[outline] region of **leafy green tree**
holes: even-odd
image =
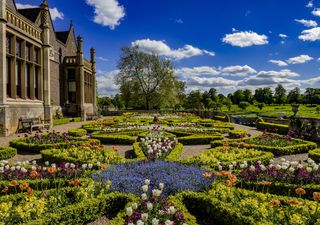
[[[172,62],[170,60],[162,58],[153,54],[148,54],[140,51],[138,45],[133,47],[126,47],[122,48],[122,52],[118,66],[119,72],[115,79],[117,84],[120,85],[120,91],[123,85],[128,85],[132,91],[134,88],[135,97],[142,97],[143,100],[144,108],[148,110],[152,108],[161,107],[162,102],[157,101],[157,99],[163,100],[165,95],[172,100],[177,96],[176,79],[174,73]],[[164,88],[171,91],[168,93],[164,93]],[[140,101],[135,98],[135,102]],[[176,101],[171,101],[172,103]]]
[[[247,89],[246,88],[243,92],[243,97],[244,95],[243,101],[249,102],[251,105],[253,102],[253,95],[251,90]]]
[[[304,102],[308,104],[320,104],[320,89],[308,88],[307,88],[304,94]]]
[[[244,101],[244,95],[243,90],[238,90],[234,92],[233,95],[233,100],[232,98],[233,104],[239,105],[240,102]]]
[[[249,104],[251,103],[243,101],[239,103],[239,108],[243,109],[244,110],[251,105]]]
[[[301,103],[302,99],[302,97],[301,93],[300,88],[296,87],[298,88],[295,88],[288,93],[287,101],[289,104],[296,103],[296,104]]]
[[[202,93],[198,90],[194,91],[191,91],[188,96],[187,99],[187,107],[188,109],[197,110],[202,110],[204,107],[204,105],[202,101]]]
[[[262,103],[262,102],[269,105],[273,103],[273,93],[271,89],[272,88],[260,88],[255,90],[254,99],[259,102]]]
[[[227,100],[224,101],[224,104],[227,108],[229,112],[230,111],[232,106],[232,102],[230,98],[229,97],[225,99]]]
[[[275,89],[275,95],[274,93],[275,103],[278,104],[285,104],[287,99],[286,93],[286,89],[280,84],[279,83]]]

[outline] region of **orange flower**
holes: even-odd
[[[228,187],[232,187],[233,186],[233,182],[231,180],[227,180],[226,183],[227,188]]]
[[[27,190],[29,188],[29,184],[27,183],[21,183],[23,184],[19,184],[21,185],[19,186],[21,190]]]
[[[48,169],[49,174],[55,174],[57,172],[56,168],[51,167],[49,168]]]
[[[3,188],[1,192],[5,193],[9,191],[9,190],[8,186],[7,186]]]
[[[33,195],[33,189],[29,187],[27,190],[27,194],[29,197]]]
[[[204,172],[206,173],[203,173],[203,177],[208,178],[212,177],[212,174],[208,172]]]
[[[228,171],[221,171],[222,175],[225,176],[229,176],[231,173]]]
[[[306,191],[302,188],[299,188],[295,189],[295,191],[298,195],[302,196],[300,195],[305,195],[306,193]]]
[[[106,169],[107,167],[107,165],[102,163],[100,166],[100,169]]]
[[[314,191],[313,196],[314,201],[318,201],[319,203],[320,199],[320,192],[315,192]]]
[[[19,184],[18,183],[16,180],[12,180],[10,184],[10,186],[15,187]]]
[[[31,177],[34,178],[38,177],[38,175],[39,175],[37,171],[31,171],[30,174]]]
[[[272,182],[266,181],[262,181],[260,182],[257,183],[264,186],[268,186],[272,184]]]
[[[296,199],[290,199],[292,200],[288,200],[288,204],[293,205],[302,205],[302,203]]]
[[[218,172],[217,171],[216,176],[219,177],[223,176],[222,172]]]
[[[231,174],[229,174],[228,177],[231,182],[234,183],[237,181],[237,177],[235,175]]]
[[[79,179],[74,179],[69,183],[73,186],[76,187],[76,186],[80,186],[81,182]]]
[[[281,203],[278,199],[274,199],[272,200],[267,204],[270,206],[279,207]]]

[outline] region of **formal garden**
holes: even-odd
[[[265,130],[251,133],[246,130],[236,129],[234,124],[229,123],[227,117],[218,120],[204,119],[189,113],[161,114],[125,113],[121,116],[107,118],[84,124],[82,128],[70,130],[67,134],[51,131],[46,133],[39,132],[11,141],[9,147],[0,147],[0,224],[33,224],[37,225],[58,224],[161,225],[262,224],[320,224],[320,168],[320,150],[315,142],[297,138],[292,133],[279,134]],[[11,161],[12,157],[22,152],[33,154],[41,154],[41,160],[33,161]],[[284,157],[299,155],[308,154],[305,159],[296,160],[288,160]],[[131,146],[130,151],[120,151],[121,146]]]

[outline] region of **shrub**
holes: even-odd
[[[287,125],[271,123],[264,122],[260,122],[256,124],[257,128],[257,129],[262,130],[267,130],[267,131],[276,133],[286,135],[284,134],[288,134],[289,130],[289,126]]]
[[[215,136],[203,134],[204,135],[195,135],[183,137],[178,138],[178,141],[183,144],[186,145],[199,145],[210,144],[211,141],[219,140],[223,140],[224,139],[223,136],[219,135],[220,136],[216,135]]]
[[[64,119],[59,119],[53,120],[53,126],[61,125],[70,123],[70,118],[62,118]]]
[[[130,145],[136,142],[136,137],[128,136],[130,135],[116,134],[111,134],[97,133],[93,133],[92,138],[100,140],[103,144],[115,144],[126,145]]]
[[[73,137],[82,137],[86,135],[87,133],[88,132],[84,129],[72,129],[68,131],[68,134]]]
[[[10,147],[0,147],[0,160],[3,160],[8,159],[14,157],[17,153],[17,149]]]
[[[251,103],[243,101],[239,103],[239,108],[244,109],[244,110],[251,105],[249,104]]]
[[[223,145],[225,141],[221,140],[215,140],[217,141],[213,141],[209,144],[211,144],[211,148],[214,148],[223,146]]]
[[[248,134],[249,133],[245,130],[231,130],[233,131],[229,131],[229,138],[234,139],[246,137]]]
[[[110,190],[118,191],[126,193],[132,193],[140,196],[141,188],[140,190],[141,183],[143,183],[145,179],[150,179],[152,182],[149,188],[153,188],[159,183],[163,183],[167,186],[164,192],[164,197],[185,190],[190,190],[199,191],[207,189],[215,179],[214,174],[210,177],[204,177],[203,174],[209,171],[192,166],[181,165],[177,163],[161,161],[154,162],[136,162],[118,165],[109,168],[99,174],[92,176],[96,180],[101,180],[104,182],[111,181]]]
[[[310,150],[308,153],[308,157],[316,161],[316,162],[320,162],[320,149],[318,148],[319,149]]]

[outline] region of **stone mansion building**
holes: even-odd
[[[52,121],[53,117],[58,109],[63,111],[64,115],[75,116],[81,116],[82,120],[86,120],[86,115],[96,113],[96,74],[95,49],[91,48],[91,56],[90,60],[85,60],[83,52],[83,41],[81,36],[75,37],[73,24],[71,24],[69,30],[60,32],[55,31],[49,10],[48,4],[46,0],[37,8],[23,9],[17,9],[14,0],[0,0],[0,136],[5,136],[17,131],[20,118],[39,118]]]

